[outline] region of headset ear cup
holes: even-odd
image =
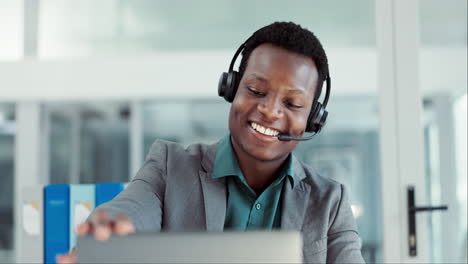
[[[314,120],[316,120],[316,117],[320,110],[321,105],[318,101],[314,106],[309,115],[306,127],[306,132],[315,132],[315,125]]]
[[[317,133],[320,132],[321,129],[325,126],[328,115],[328,113],[323,107],[323,109],[319,123],[319,124],[316,125],[318,130]]]
[[[238,77],[238,73],[237,71],[233,71],[229,73],[228,73],[226,85],[226,92],[224,98],[225,96],[226,101],[231,102],[234,100],[235,95],[237,91]]]
[[[328,114],[328,113],[325,109],[321,103],[319,107],[318,107],[316,115],[314,121],[313,119],[313,124],[314,127],[312,132],[319,133],[324,126],[325,125]]]
[[[223,72],[220,77],[218,84],[218,95],[221,97],[225,98],[226,92],[226,86],[228,74],[229,73]]]
[[[328,115],[328,113],[320,102],[317,102],[313,112],[312,111],[309,117],[306,129],[306,132],[310,132],[317,133],[323,128],[326,122]]]

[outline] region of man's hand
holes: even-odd
[[[83,235],[93,234],[95,239],[101,241],[105,241],[109,239],[113,232],[119,235],[124,236],[135,232],[135,228],[131,220],[128,216],[124,215],[119,215],[114,219],[110,219],[106,211],[101,209],[96,211],[93,216],[91,220],[83,223],[78,226],[76,231],[79,236],[85,236]],[[57,263],[76,263],[77,259],[77,254],[75,249],[72,249],[68,254],[60,255],[56,258]]]

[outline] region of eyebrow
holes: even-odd
[[[302,89],[290,88],[288,89],[288,93],[295,94],[305,94],[305,93]]]
[[[248,77],[252,76],[257,80],[261,82],[268,83],[270,82],[265,78],[261,76],[257,75],[259,74],[253,73]]]

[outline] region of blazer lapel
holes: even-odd
[[[226,189],[225,178],[217,179],[213,179],[211,173],[200,171],[200,175],[202,186],[204,200],[206,219],[206,225],[207,231],[223,231],[226,213]]]
[[[303,223],[309,200],[311,190],[311,186],[303,181],[306,176],[303,168],[299,161],[293,156],[294,176],[294,188],[289,184],[284,184],[283,192],[282,205],[281,225],[281,229],[292,230],[301,230]]]
[[[207,231],[223,231],[226,214],[227,197],[226,184],[225,178],[216,179],[212,178],[212,174],[213,170],[215,157],[218,144],[217,143],[208,147],[202,161],[202,170],[199,171],[200,180],[202,184],[202,189],[204,201],[206,220],[206,227]]]

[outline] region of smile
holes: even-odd
[[[251,122],[250,125],[254,130],[260,133],[268,136],[272,136],[274,137],[278,135],[279,133],[279,131],[269,128],[262,126],[254,122]]]

